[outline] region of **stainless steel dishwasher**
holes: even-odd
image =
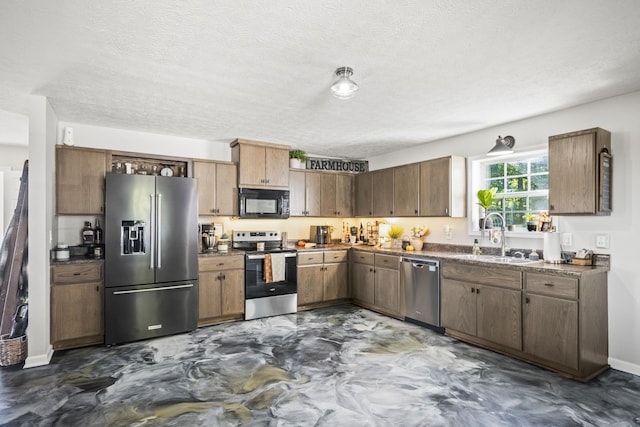
[[[440,323],[440,292],[439,261],[430,259],[406,258],[402,258],[401,263],[401,280],[404,286],[405,292],[406,313],[405,320],[425,326],[429,327],[441,333],[445,332]]]

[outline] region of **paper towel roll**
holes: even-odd
[[[561,240],[560,233],[550,232],[544,234],[544,261],[552,263],[562,261],[561,252]]]

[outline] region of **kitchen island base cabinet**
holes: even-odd
[[[104,299],[104,287],[102,262],[77,264],[57,265],[51,267],[51,342],[54,350],[71,348],[104,343],[103,303]]]
[[[223,256],[199,257],[199,305],[198,326],[203,326],[218,323],[229,320],[243,319],[245,306],[244,277],[244,255],[239,255]]]

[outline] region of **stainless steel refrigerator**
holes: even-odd
[[[110,345],[189,331],[197,328],[198,308],[198,265],[197,188],[195,179],[187,178],[107,173],[106,179],[105,246],[105,344]]]

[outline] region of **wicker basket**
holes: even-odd
[[[27,337],[26,335],[16,338],[10,339],[8,334],[0,336],[0,366],[9,366],[21,363],[26,359],[27,353]]]

